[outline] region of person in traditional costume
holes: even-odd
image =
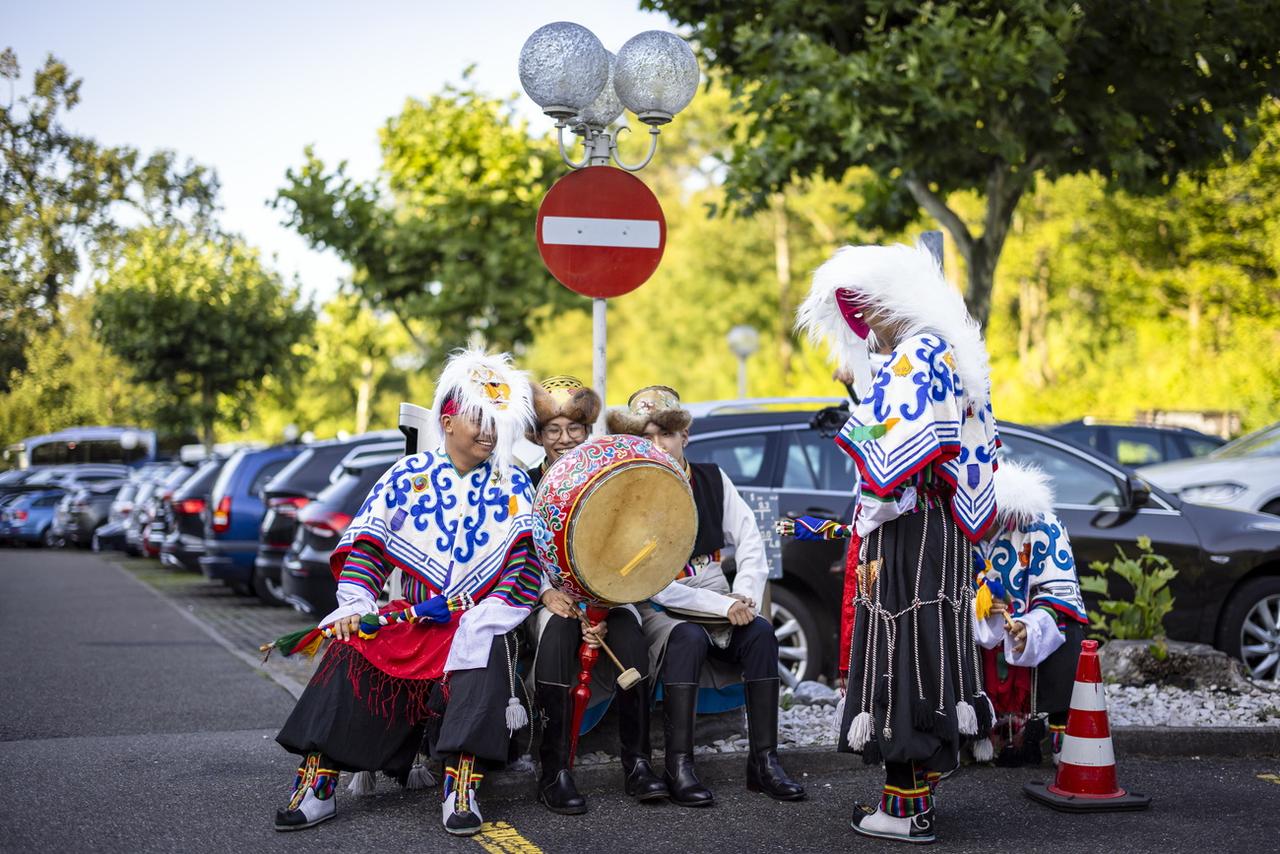
[[[397,461],[375,484],[330,558],[337,579],[337,608],[320,622],[335,639],[277,738],[283,748],[302,757],[291,799],[275,816],[276,830],[307,828],[336,815],[335,786],[339,771],[383,771],[404,781],[418,752],[424,748],[445,765],[441,813],[444,829],[454,835],[476,834],[483,822],[476,794],[486,763],[505,763],[510,734],[528,723],[516,691],[514,630],[526,619],[536,601],[543,574],[531,538],[533,496],[527,474],[513,463],[512,445],[533,423],[528,380],[511,366],[509,357],[468,350],[453,354],[438,381],[427,449]],[[404,598],[379,610],[375,603],[393,569],[402,571]]]
[[[715,795],[699,780],[694,767],[693,738],[699,684],[719,688],[742,682],[745,692],[749,748],[746,772],[747,788],[779,800],[803,799],[806,791],[789,777],[779,762],[776,746],[779,704],[778,645],[771,623],[759,614],[768,576],[767,554],[752,512],[727,476],[715,464],[689,463],[684,458],[692,417],[672,388],[652,385],[633,393],[626,406],[609,410],[606,421],[610,432],[644,436],[666,451],[686,473],[692,489],[699,524],[692,555],[681,577],[639,607],[649,652],[649,671],[661,676],[665,743],[664,781],[675,804],[691,807],[709,806]],[[675,616],[678,611],[728,619],[729,626],[710,627]],[[721,567],[721,550],[732,545],[737,570],[731,587]]]
[[[996,761],[1000,765],[1038,764],[1042,761],[1041,744],[1047,722],[1055,765],[1059,759],[1081,646],[1088,621],[1066,527],[1053,512],[1053,492],[1044,471],[1004,459],[995,477],[997,516],[991,533],[975,546],[977,639],[982,646],[986,690],[993,702],[998,719],[989,738],[974,743],[974,758],[985,761],[993,757],[997,743],[1000,748]]]
[[[647,650],[637,610],[632,604],[611,608],[603,621],[584,634],[578,602],[544,579],[534,626],[538,637],[534,671],[534,700],[543,722],[540,749],[541,772],[537,790],[537,799],[555,814],[579,814],[587,812],[587,801],[578,791],[569,768],[573,720],[572,688],[577,684],[579,647],[583,640],[597,646],[596,635],[605,636],[624,667],[634,668],[644,678],[630,689],[618,690],[616,668],[594,667],[589,708],[596,720],[612,704],[616,704],[625,793],[643,802],[667,797],[667,787],[652,769],[650,737],[650,696]],[[567,452],[586,440],[602,408],[599,396],[575,377],[555,376],[532,387],[536,427],[533,436],[547,454],[543,463],[529,474],[536,487],[545,471]]]
[[[835,440],[854,460],[858,476],[851,545],[846,570],[843,637],[849,678],[841,718],[840,751],[860,753],[868,764],[884,763],[886,778],[877,807],[857,807],[851,825],[860,834],[922,844],[935,840],[933,794],[937,781],[957,768],[962,740],[987,731],[995,714],[981,684],[974,634],[971,544],[983,538],[995,519],[994,473],[999,438],[989,399],[988,360],[980,331],[926,249],[898,245],[843,247],[815,272],[810,292],[799,310],[797,324],[815,343],[826,342],[837,360],[839,377],[856,384],[859,400]]]

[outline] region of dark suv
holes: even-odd
[[[360,453],[365,449],[357,449],[350,454],[332,483],[324,489],[299,513],[296,534],[283,564],[282,585],[285,599],[298,610],[319,617],[336,608],[336,582],[330,571],[329,556],[374,484],[403,453],[405,444],[402,440],[381,453]]]
[[[314,443],[291,461],[263,487],[263,493],[266,509],[260,527],[258,548],[254,563],[253,585],[256,594],[267,604],[285,605],[281,577],[283,560],[295,536],[299,512],[341,473],[336,468],[353,449],[375,449],[380,447],[394,451],[404,446],[404,439],[398,432],[387,431],[364,434],[344,440],[332,440]]]
[[[1165,621],[1170,638],[1208,643],[1239,657],[1250,616],[1258,606],[1280,598],[1280,523],[1270,516],[1185,503],[1151,486],[1107,456],[1034,428],[1001,423],[1002,453],[1042,467],[1053,480],[1057,497],[1056,511],[1068,528],[1077,565],[1083,569],[1093,560],[1111,561],[1119,544],[1132,556],[1138,536],[1150,536],[1157,552],[1168,557],[1180,572],[1171,585],[1176,607]],[[768,411],[758,403],[692,405],[696,416],[686,456],[692,461],[718,463],[753,505],[767,538],[778,515],[810,515],[849,519],[852,509],[853,461],[829,438],[848,416],[844,405],[792,404],[788,411]],[[790,683],[834,671],[844,555],[844,543],[786,541],[772,544],[780,558],[773,583],[774,620],[779,636],[784,680]],[[1275,678],[1276,662],[1248,658],[1244,661],[1260,677]]]
[[[160,547],[160,559],[164,564],[173,568],[200,573],[199,559],[204,553],[204,515],[214,483],[226,462],[225,458],[213,457],[200,462],[196,469],[174,492],[164,507],[164,539]]]
[[[1127,466],[1136,467],[1204,455],[1225,444],[1225,439],[1182,427],[1098,422],[1092,419],[1081,419],[1049,428],[1050,432],[1092,449]]]

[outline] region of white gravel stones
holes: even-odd
[[[1257,686],[1248,691],[1230,692],[1214,686],[1196,691],[1157,685],[1135,686],[1107,685],[1106,690],[1111,723],[1116,726],[1270,727],[1280,726],[1280,689]]]

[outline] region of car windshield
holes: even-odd
[[[1215,458],[1228,458],[1270,456],[1280,456],[1280,424],[1275,424],[1239,438],[1223,446],[1209,455]]]

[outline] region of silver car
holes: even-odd
[[[1188,502],[1280,515],[1280,422],[1237,439],[1201,457],[1147,466],[1138,469],[1139,475]]]

